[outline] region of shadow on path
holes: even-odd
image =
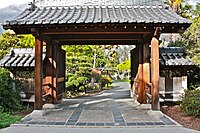
[[[127,126],[141,127],[158,126],[177,126],[176,123],[165,117],[161,119],[150,116],[146,113],[150,110],[140,109],[139,107],[139,103],[130,97],[130,88],[129,83],[123,82],[115,82],[112,89],[100,93],[93,96],[89,96],[85,97],[69,99],[63,99],[62,103],[58,109],[54,109],[48,110],[46,115],[41,117],[34,117],[28,116],[22,121],[17,125],[31,125],[54,126],[64,126],[68,127],[79,126],[94,126],[107,127],[118,126],[122,127]]]

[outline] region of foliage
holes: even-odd
[[[0,96],[0,111],[4,111],[2,112],[8,111],[8,112],[13,110],[16,109],[21,109],[22,107],[20,103],[20,98],[18,94],[19,94],[20,84],[19,86],[17,82],[16,85],[16,90],[14,90],[12,85],[13,85],[14,82],[10,76],[10,72],[7,70],[0,68],[0,93],[1,91]]]
[[[191,11],[193,15],[192,22],[193,20],[193,22],[190,27],[186,30],[182,36],[183,37],[175,42],[170,42],[169,46],[178,46],[183,47],[185,48],[189,58],[191,58],[198,66],[200,63],[200,22],[200,3],[197,3],[195,10]]]
[[[102,75],[102,87],[105,87],[107,83],[108,85],[111,84],[112,84],[112,79],[107,75]]]
[[[18,35],[19,41],[17,47],[22,48],[33,48],[35,44],[35,39],[33,35]]]
[[[200,81],[199,83],[200,79],[200,68],[196,66],[197,67],[193,67],[188,73],[188,88],[189,90],[193,90],[199,87],[200,87]]]
[[[14,45],[18,43],[19,39],[16,35],[12,35],[8,32],[4,32],[0,37],[0,59],[1,59],[9,52],[10,48],[14,47]]]
[[[182,34],[182,38],[179,39],[174,42],[172,40],[169,44],[169,46],[182,47],[184,47],[188,56],[188,58],[192,59],[193,61],[197,66],[200,65],[200,22],[200,3],[197,3],[196,7],[193,11],[191,6],[186,4],[184,8],[182,8],[182,13],[186,13],[189,15],[185,15],[185,17],[191,19],[193,22],[189,28]],[[188,74],[188,89],[195,89],[195,88],[200,86],[199,80],[200,80],[200,73],[199,67],[194,67],[196,68],[192,68]],[[182,16],[184,16],[183,14]]]
[[[66,84],[68,89],[71,89],[75,91],[85,91],[85,86],[89,81],[91,77],[91,71],[93,64],[92,65],[93,59],[93,52],[91,47],[84,45],[74,45],[70,46],[65,46],[62,48],[66,50],[67,57],[66,60],[67,80]]]
[[[184,95],[181,107],[182,111],[189,115],[191,115],[195,116],[200,117],[200,90],[191,90],[189,91],[190,90],[186,91],[185,95]]]
[[[123,72],[128,71],[130,71],[130,60],[126,60],[117,65],[117,69]]]
[[[7,127],[11,124],[15,123],[21,119],[21,116],[14,116],[10,114],[6,113],[0,112],[0,129],[3,128]]]
[[[183,17],[188,19],[192,19],[192,15],[191,17],[192,11],[192,5],[190,5],[187,3],[185,4],[181,4],[181,16],[183,16]]]
[[[6,31],[0,36],[0,59],[1,59],[8,53],[11,48],[22,48],[33,47],[34,45],[34,37],[31,35],[14,35]]]
[[[89,88],[94,88],[97,86],[93,83],[100,83],[100,75],[98,75],[92,74],[92,68],[103,68],[108,67],[110,62],[111,63],[116,62],[114,57],[118,56],[117,55],[112,49],[112,45],[102,45],[104,46],[98,45],[92,45],[94,46],[86,45],[72,45],[68,46],[63,46],[63,49],[66,50],[66,57],[67,55],[66,61],[66,65],[67,75],[66,73],[67,80],[66,85],[68,90],[79,91],[86,91],[86,87],[87,89],[89,84],[93,85],[93,87],[89,86]],[[110,82],[110,79],[104,79]]]
[[[168,3],[172,8],[175,12],[179,13],[181,11],[181,7],[183,0],[167,0]]]
[[[192,5],[187,4],[189,3],[185,3],[184,4],[185,0],[167,0],[168,5],[174,10],[172,11],[174,11],[178,14],[185,18],[191,19],[192,18],[191,13],[192,15]]]

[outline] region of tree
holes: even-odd
[[[175,12],[180,13],[181,12],[181,8],[183,0],[167,0],[168,3],[172,8]]]
[[[86,88],[87,84],[91,81],[92,75],[92,70],[94,62],[94,55],[96,52],[95,67],[105,67],[106,63],[105,47],[104,46],[94,45],[93,46],[87,45],[71,45],[69,46],[63,46],[63,49],[66,50],[67,57],[66,60],[67,80],[67,84],[66,82],[67,87],[73,90],[74,91],[84,91]]]
[[[196,7],[195,9],[191,11],[192,15],[191,19],[193,22],[189,28],[182,34],[182,38],[174,42],[170,42],[169,46],[175,46],[184,47],[189,58],[193,60],[193,61],[197,66],[200,65],[200,22],[200,3],[197,3]],[[200,72],[199,67],[197,67],[190,70],[193,71],[189,73],[188,80],[188,88],[191,89],[198,88],[196,87],[200,86],[199,82],[200,78]]]
[[[1,59],[8,53],[11,48],[25,48],[32,47],[30,48],[34,47],[34,42],[35,40],[33,36],[31,35],[19,35],[11,34],[10,32],[6,31],[0,36],[0,59]]]
[[[181,4],[181,16],[183,17],[191,20],[192,18],[192,5],[190,5],[187,3],[185,4]]]
[[[117,69],[121,71],[121,72],[130,71],[130,60],[126,60],[117,65]]]
[[[129,78],[130,67],[130,63],[131,65],[130,60],[126,60],[117,65],[117,69],[119,70],[118,73],[122,73],[122,77],[119,78],[124,78],[124,76],[126,73]]]
[[[186,1],[184,0],[167,0],[168,4],[173,10],[174,11],[178,14],[185,18],[191,19],[191,17],[192,5],[190,5],[187,3],[184,4],[182,3]]]
[[[0,37],[0,59],[1,59],[8,53],[10,49],[16,45],[19,41],[19,39],[16,35],[12,35],[8,32],[4,32]]]
[[[19,41],[17,47],[24,48],[33,48],[35,44],[35,40],[34,36],[30,34],[31,35],[18,35],[19,39]]]
[[[186,30],[182,36],[182,38],[174,42],[172,42],[171,41],[170,46],[180,46],[185,48],[187,53],[189,57],[190,58],[197,64],[199,65],[200,63],[200,22],[199,24],[200,20],[200,3],[197,3],[195,10],[192,11],[193,15],[192,22],[193,20],[193,22],[190,27]]]

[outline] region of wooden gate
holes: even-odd
[[[44,89],[45,96],[46,95],[50,96],[49,97],[46,102],[49,103],[56,103],[62,99],[63,94],[65,90],[65,61],[66,55],[64,50],[62,50],[60,45],[53,44],[47,44],[46,55],[46,65],[44,69],[45,71]]]
[[[57,65],[56,69],[57,67],[56,71],[57,83],[56,81],[57,85],[57,101],[60,101],[62,98],[63,94],[65,91],[65,67],[66,69],[65,64],[65,62],[66,54],[64,50],[59,47],[57,50]]]

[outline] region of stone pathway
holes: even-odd
[[[125,126],[143,127],[156,126],[180,126],[170,119],[166,117],[162,117],[161,119],[148,115],[148,109],[139,109],[139,103],[132,98],[130,98],[130,88],[128,83],[117,82],[113,84],[113,89],[98,94],[93,96],[71,99],[64,99],[62,104],[60,105],[58,109],[48,110],[46,115],[42,117],[34,117],[28,116],[16,125],[24,125],[28,126],[34,125],[49,126],[68,126],[66,127],[89,126],[94,127],[98,126],[102,127]]]

